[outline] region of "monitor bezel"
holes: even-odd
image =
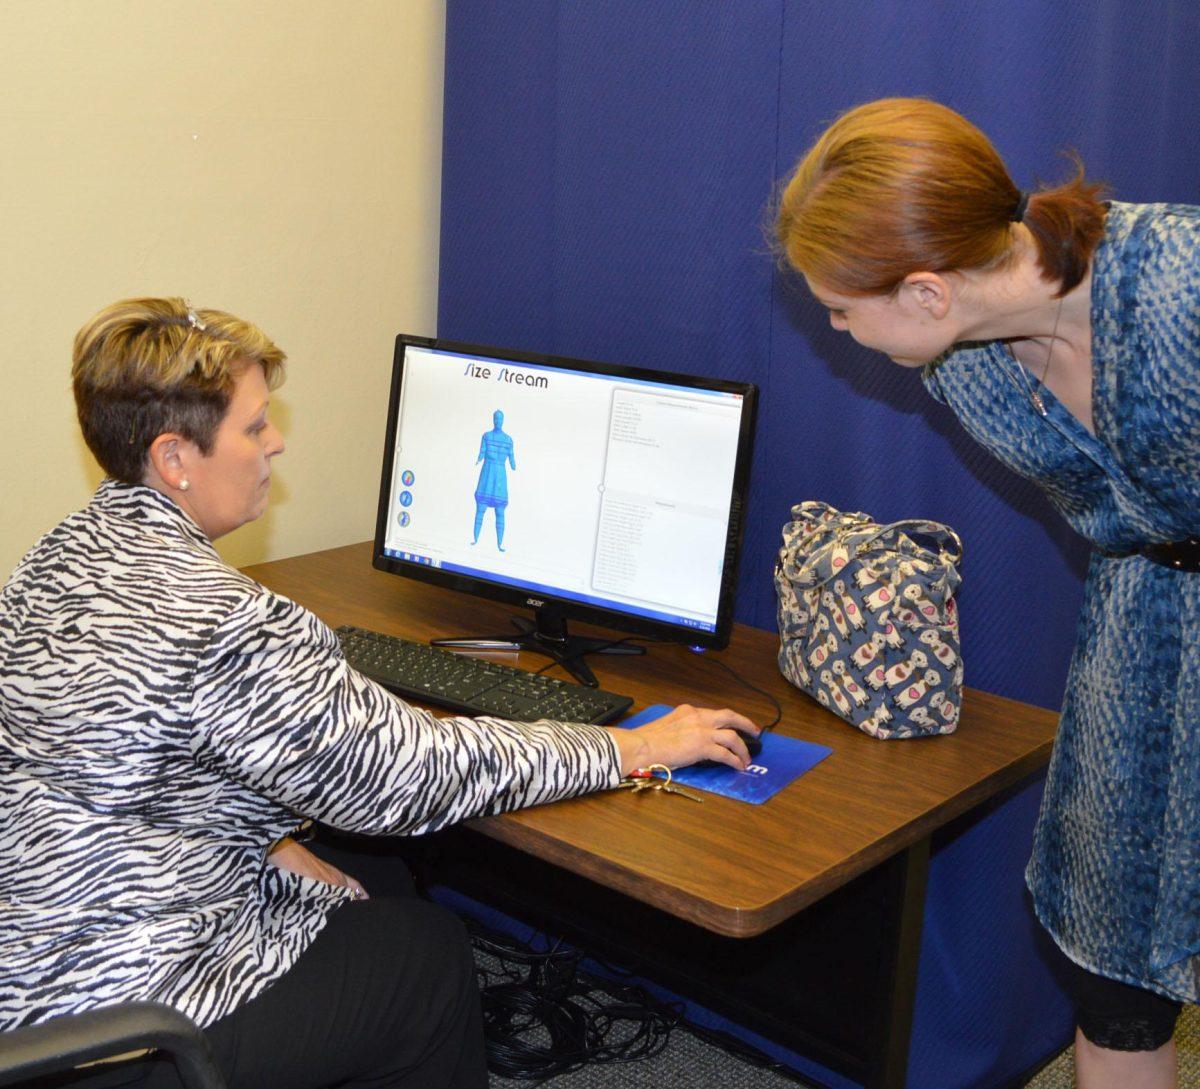
[[[534,610],[551,608],[565,618],[619,631],[649,636],[661,640],[720,650],[727,646],[731,632],[756,424],[758,388],[754,384],[727,379],[703,377],[605,362],[398,333],[394,347],[372,564],[376,569],[486,599]],[[408,345],[454,353],[698,389],[741,394],[743,403],[730,501],[730,511],[715,630],[709,631],[627,613],[617,608],[600,607],[547,593],[534,593],[510,585],[393,558],[384,552],[388,521],[405,351]]]

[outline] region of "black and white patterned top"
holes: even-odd
[[[615,785],[620,772],[615,742],[599,727],[434,716],[405,704],[345,664],[336,636],[312,614],[227,566],[197,526],[171,500],[150,488],[105,481],[87,508],[67,518],[24,557],[0,596],[0,1030],[129,998],[162,1000],[206,1026],[252,998],[287,971],[349,893],[266,864],[267,847],[309,816],[341,829],[374,834],[413,833]]]

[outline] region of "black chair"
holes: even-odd
[[[176,1065],[184,1089],[226,1089],[225,1082],[213,1062],[206,1037],[190,1019],[170,1007],[155,1002],[130,1002],[49,1020],[0,1035],[0,1086],[11,1086],[42,1076],[68,1071],[79,1065],[150,1048],[169,1054]]]

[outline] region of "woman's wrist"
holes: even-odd
[[[612,727],[604,727],[617,746],[620,775],[624,777],[637,768],[646,766],[652,762],[649,743],[639,731]]]

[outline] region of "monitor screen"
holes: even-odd
[[[400,335],[396,343],[375,544],[376,567],[522,606],[629,630],[717,647],[727,643],[755,414],[755,386]]]

